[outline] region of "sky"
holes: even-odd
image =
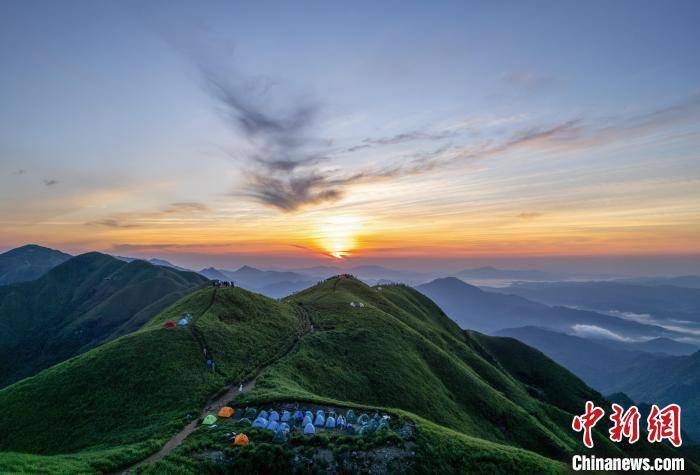
[[[438,270],[477,265],[653,274],[700,272],[700,2],[505,2],[278,2],[76,1],[66,2],[6,1],[0,21],[0,251],[32,242],[74,253],[94,250],[136,257],[161,257],[189,267],[255,265],[271,268],[372,263],[401,268]]]

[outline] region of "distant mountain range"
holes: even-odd
[[[575,282],[519,283],[503,288],[489,289],[498,292],[516,295],[550,305],[559,305],[589,309],[614,314],[621,317],[646,323],[666,325],[670,327],[682,327],[686,325],[700,331],[700,289],[679,287],[671,285],[646,285],[607,281],[591,281],[589,282]]]
[[[623,392],[637,402],[678,403],[683,407],[684,429],[696,440],[700,440],[700,353],[695,346],[695,352],[681,356],[672,356],[647,350],[669,349],[675,352],[693,350],[692,346],[661,339],[638,343],[628,343],[590,340],[536,327],[522,327],[498,331],[497,335],[515,338],[539,350],[580,377],[592,387],[604,393]]]
[[[55,250],[36,245],[26,245],[0,254],[0,285],[4,285],[19,282],[35,280],[53,268],[71,258],[71,255]]]
[[[454,274],[454,276],[466,279],[483,279],[526,280],[532,280],[536,281],[543,280],[555,280],[563,276],[539,270],[518,270],[500,269],[488,266],[484,267],[463,270]]]
[[[154,265],[142,260],[127,262],[101,253],[89,253],[74,257],[55,267],[38,279],[28,282],[0,286],[0,387],[75,355],[104,342],[138,329],[154,315],[181,297],[205,284],[207,280],[197,274]]]
[[[680,336],[676,332],[654,325],[645,324],[600,313],[563,307],[553,307],[518,296],[486,291],[466,283],[459,279],[452,277],[440,279],[421,285],[416,288],[433,300],[462,327],[490,333],[507,328],[532,325],[557,330],[566,333],[596,334],[612,337],[616,335],[632,338],[651,338]]]

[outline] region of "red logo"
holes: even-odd
[[[681,409],[679,405],[675,404],[671,404],[661,409],[654,403],[647,419],[648,433],[648,441],[652,443],[655,442],[660,442],[667,438],[675,447],[681,446],[682,442],[680,425]]]
[[[584,414],[579,416],[575,416],[572,422],[572,429],[578,432],[583,431],[583,442],[586,447],[591,448],[593,447],[592,433],[592,429],[599,420],[604,416],[605,412],[602,408],[595,406],[593,402],[587,400],[586,405],[586,410]]]

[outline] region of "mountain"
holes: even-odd
[[[212,267],[211,267],[200,270],[198,273],[203,276],[211,280],[215,280],[226,281],[230,280],[229,276],[225,274],[221,271]]]
[[[498,335],[512,337],[542,351],[546,355],[571,371],[592,387],[604,393],[623,392],[639,403],[655,402],[660,404],[679,403],[683,410],[683,427],[694,440],[700,439],[700,351],[689,356],[673,357],[664,354],[609,347],[610,342],[594,341],[534,327],[522,327],[498,331]],[[627,348],[635,348],[634,344],[630,344]]]
[[[683,288],[670,285],[654,286],[605,281],[583,282],[518,283],[505,288],[495,289],[500,292],[517,295],[532,300],[552,305],[573,306],[606,312],[617,312],[629,319],[656,321],[670,320],[700,324],[700,289]]]
[[[561,277],[558,275],[543,271],[537,270],[523,270],[501,269],[488,266],[470,269],[465,269],[453,275],[466,279],[486,279],[521,280],[555,280]]]
[[[638,363],[645,364],[649,362],[664,358],[665,355],[654,354],[638,351],[633,351],[611,347],[601,341],[578,337],[546,329],[530,326],[500,330],[496,334],[500,336],[506,336],[514,338],[541,351],[555,361],[571,371],[592,387],[604,393],[613,392],[612,379],[620,372]]]
[[[687,276],[663,277],[645,277],[621,279],[617,280],[617,282],[632,284],[654,286],[658,286],[669,285],[678,287],[682,287],[700,289],[700,276],[696,275],[685,275]]]
[[[661,337],[643,341],[621,341],[602,339],[595,340],[600,344],[620,349],[625,349],[633,351],[639,351],[677,356],[688,355],[697,352],[700,348],[695,345],[681,342],[668,338]]]
[[[376,461],[397,458],[404,473],[567,473],[571,455],[581,451],[580,435],[570,431],[572,412],[580,412],[585,400],[608,404],[600,395],[540,352],[510,338],[491,337],[458,328],[432,301],[409,287],[397,285],[372,288],[353,278],[332,278],[279,302],[238,288],[207,288],[194,292],[159,314],[142,328],[0,390],[0,451],[0,468],[9,472],[37,463],[65,471],[110,472],[138,463],[165,445],[173,436],[185,438],[184,443],[153,465],[142,468],[151,473],[230,473],[328,472],[335,465],[342,471],[353,471],[355,460],[376,454]],[[235,408],[305,407],[387,413],[391,422],[387,430],[361,436],[344,436],[329,432],[312,437],[293,436],[285,445],[272,444],[272,433],[220,418],[212,428],[198,427],[196,416],[214,394]],[[607,439],[603,423],[598,426],[593,454],[612,456],[677,453],[662,445],[614,445]],[[230,432],[245,431],[254,443],[244,447],[231,446]],[[162,324],[185,312],[194,315],[188,326],[167,328]],[[216,371],[210,371],[204,361],[203,351],[216,362]],[[250,381],[242,393],[237,390],[240,381]]]
[[[526,326],[534,326],[552,329],[567,333],[588,333],[611,336],[622,335],[628,337],[651,338],[663,336],[676,336],[676,333],[658,326],[643,324],[599,313],[562,307],[552,307],[518,296],[484,291],[477,287],[467,284],[456,277],[437,279],[416,288],[433,300],[463,328],[470,328],[488,333],[508,328]]]
[[[647,362],[639,362],[616,374],[608,386],[610,392],[623,391],[636,401],[647,402],[656,402],[663,404],[677,403],[681,406],[683,413],[683,427],[693,439],[700,440],[700,351],[688,356],[671,356]]]
[[[204,284],[206,280],[194,273],[186,273],[136,260],[128,263],[105,254],[87,253],[70,259],[54,268],[37,280],[0,287],[0,387],[32,374],[113,338],[137,329],[156,314],[179,298]]]
[[[281,298],[308,287],[319,279],[310,279],[309,276],[289,271],[262,270],[248,266],[243,266],[235,271],[218,269],[211,267],[200,271],[200,274],[204,275],[213,280],[232,281],[235,285],[251,291],[259,293],[272,298]]]
[[[192,270],[178,266],[166,260],[157,258],[152,258],[148,260],[148,262],[154,265],[162,266],[172,268],[180,271],[187,272],[192,272]]]
[[[26,245],[0,254],[0,285],[29,281],[37,279],[53,268],[71,258],[70,255],[57,250],[51,249],[36,245]]]

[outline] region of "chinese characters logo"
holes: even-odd
[[[681,430],[681,407],[676,404],[670,404],[661,409],[654,403],[647,418],[647,441],[653,443],[668,440],[673,446],[678,447],[682,445]],[[640,424],[641,414],[636,406],[632,406],[626,410],[618,404],[612,404],[613,413],[608,417],[612,422],[612,427],[608,430],[610,441],[619,442],[626,438],[632,444],[638,441],[640,437]],[[592,429],[605,415],[604,409],[596,406],[592,401],[586,401],[584,414],[575,416],[572,422],[572,427],[574,431],[583,433],[582,437],[584,445],[589,448],[594,447]]]

